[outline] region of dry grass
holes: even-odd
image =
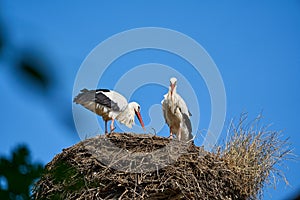
[[[264,184],[271,184],[270,180],[283,175],[274,167],[290,155],[287,140],[280,140],[280,132],[272,131],[258,127],[259,119],[245,126],[245,119],[243,115],[237,126],[231,125],[229,138],[225,145],[217,147],[214,152],[206,152],[200,147],[195,146],[192,142],[186,143],[151,135],[130,134],[126,133],[114,133],[107,136],[99,136],[85,140],[63,151],[54,158],[45,168],[45,173],[35,186],[33,195],[34,199],[211,199],[260,199]]]
[[[261,198],[263,190],[265,185],[276,186],[277,180],[282,179],[288,184],[283,172],[275,168],[282,164],[282,161],[293,158],[288,139],[281,140],[282,135],[280,131],[276,131],[268,130],[269,126],[260,126],[261,116],[259,116],[253,121],[247,124],[247,114],[243,114],[236,126],[232,121],[228,133],[229,137],[223,146],[223,148],[219,148],[219,155],[228,162],[230,169],[236,173],[241,174],[240,179],[241,192],[246,195],[249,196],[248,199],[256,199]]]

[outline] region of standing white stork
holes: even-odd
[[[100,89],[94,90],[82,89],[80,93],[74,98],[73,103],[80,104],[89,110],[101,116],[105,122],[105,133],[107,133],[107,121],[112,120],[110,127],[111,133],[115,129],[114,124],[115,119],[121,123],[126,125],[127,127],[131,128],[134,123],[134,116],[136,115],[143,129],[145,129],[143,121],[140,112],[140,106],[137,102],[132,102],[128,103],[125,97],[117,92],[106,89]]]
[[[187,141],[192,139],[193,138],[192,133],[192,128],[190,118],[191,114],[189,111],[185,102],[180,95],[176,92],[177,86],[177,79],[173,77],[173,78],[170,79],[170,84],[168,93],[164,95],[164,98],[162,102],[162,107],[164,118],[170,129],[170,138],[172,138],[174,133],[178,139],[178,140],[182,140]]]

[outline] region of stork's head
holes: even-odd
[[[129,103],[131,108],[132,108],[140,123],[143,129],[145,130],[144,124],[140,113],[140,106],[139,104],[135,102],[130,102],[132,103]]]
[[[173,93],[174,89],[176,89],[177,79],[174,77],[173,76],[170,80],[170,86],[171,96]]]

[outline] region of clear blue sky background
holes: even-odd
[[[129,1],[125,3],[121,1],[73,1],[69,0],[61,1],[57,0],[44,2],[38,1],[0,0],[0,20],[2,20],[2,30],[7,42],[4,58],[0,63],[0,84],[1,92],[0,107],[1,113],[0,118],[1,128],[0,155],[8,155],[14,146],[21,143],[27,144],[31,150],[35,161],[48,162],[64,148],[71,146],[79,141],[71,121],[72,90],[75,77],[81,63],[91,50],[102,41],[115,34],[129,29],[148,26],[162,27],[176,30],[193,38],[205,48],[217,65],[224,80],[227,96],[227,109],[226,124],[232,118],[237,116],[244,111],[248,111],[251,118],[263,111],[264,117],[263,123],[273,123],[272,129],[283,130],[284,137],[290,137],[295,154],[300,155],[299,129],[300,97],[299,91],[300,81],[300,2],[295,0],[285,1],[183,1]],[[49,95],[39,95],[34,87],[29,87],[17,76],[12,68],[15,59],[24,50],[31,50],[44,59],[51,68],[46,70],[55,77],[55,83]],[[291,186],[284,186],[281,181],[276,190],[270,189],[266,191],[264,199],[287,199],[300,189],[300,183],[299,162],[286,162],[287,169],[284,169]],[[171,66],[179,60],[173,59],[168,63],[169,55],[161,55],[157,52],[150,52],[150,56],[137,56],[140,60],[134,64],[142,64],[150,62],[162,62]],[[209,120],[209,94],[203,94],[204,98],[201,108],[201,118],[204,122],[203,129]],[[130,67],[133,58],[128,55],[113,64],[126,64]],[[145,117],[146,125],[149,120],[147,110],[152,102],[148,100],[143,100],[146,105],[142,113]],[[149,86],[148,90],[154,94],[154,87]],[[160,89],[161,94],[167,91]],[[107,87],[114,83],[107,83]]]

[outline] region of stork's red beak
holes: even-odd
[[[145,130],[144,123],[141,116],[140,112],[137,112],[136,110],[135,114],[136,114],[139,121],[143,129]]]
[[[173,89],[174,91],[175,84],[172,84],[170,85],[171,89],[171,96],[173,93]]]

